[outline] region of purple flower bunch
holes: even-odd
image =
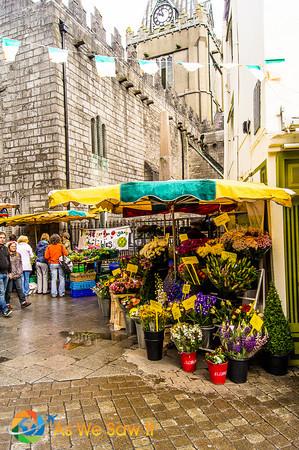
[[[164,288],[167,294],[168,300],[170,303],[179,302],[181,301],[183,296],[182,289],[182,282],[178,281],[180,282],[173,282],[169,287],[168,285],[166,289]]]
[[[233,324],[229,321],[223,323],[219,330],[219,334],[222,345],[228,355],[234,359],[247,359],[251,357],[265,345],[268,339],[268,336],[264,329],[258,331],[252,328],[252,326],[244,321],[236,325]]]
[[[217,299],[215,296],[211,295],[206,295],[200,292],[197,294],[197,298],[195,302],[195,312],[204,316],[208,316],[211,312],[211,308],[215,306]]]

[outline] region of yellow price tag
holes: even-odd
[[[174,304],[172,308],[172,313],[174,320],[179,320],[181,316],[181,312],[179,306],[176,304]]]
[[[185,310],[194,309],[196,298],[195,294],[194,296],[192,296],[182,302],[182,304],[185,309]]]
[[[170,235],[170,233],[168,233],[165,235],[165,239],[168,241],[169,241]]]
[[[163,309],[161,304],[159,302],[152,300],[150,302],[150,306],[155,310],[158,312],[162,312]]]
[[[189,264],[191,265],[198,264],[198,262],[199,262],[197,257],[196,256],[193,256],[189,257],[183,257],[182,259],[184,263],[185,264]]]
[[[255,329],[259,332],[260,331],[262,327],[264,322],[262,318],[260,317],[255,313],[252,317],[250,321],[250,323],[254,329]]]
[[[182,242],[188,240],[188,235],[186,234],[182,234],[180,235],[179,236],[180,242]]]
[[[184,284],[182,290],[183,294],[189,294],[191,287],[189,284]]]
[[[229,252],[224,251],[221,254],[221,258],[224,260],[228,260],[226,259],[233,261],[231,262],[236,262],[237,258],[237,254]]]
[[[216,226],[219,227],[224,225],[230,221],[229,215],[226,213],[223,214],[219,216],[214,218],[213,220]]]
[[[129,264],[128,263],[127,268],[126,270],[131,273],[137,273],[138,271],[138,267],[137,265]]]
[[[113,276],[117,276],[117,275],[121,274],[121,270],[122,269],[118,268],[114,270],[113,269],[112,274]]]

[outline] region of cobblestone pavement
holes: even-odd
[[[69,449],[78,450],[106,450],[110,449],[123,450],[138,449],[142,450],[201,449],[235,449],[239,450],[256,449],[292,449],[299,448],[299,428],[298,377],[284,377],[274,381],[261,378],[239,386],[229,383],[224,386],[214,386],[214,393],[204,394],[199,389],[197,393],[189,394],[179,390],[150,386],[142,377],[124,376],[95,378],[61,382],[41,383],[0,389],[1,419],[0,450],[16,449],[65,450]],[[54,424],[39,443],[30,446],[18,443],[5,431],[16,411],[31,409],[44,415],[57,415]],[[79,431],[84,424],[91,435],[81,437]],[[96,424],[99,428],[90,428]],[[67,432],[66,425],[70,426]]]
[[[144,351],[132,346],[133,340],[112,341],[101,338],[91,346],[76,348],[70,351],[63,349],[64,337],[62,331],[68,330],[101,332],[106,338],[107,331],[100,320],[96,299],[73,300],[68,298],[54,301],[43,296],[34,296],[32,306],[21,312],[16,304],[13,319],[1,319],[0,384],[0,450],[30,449],[51,450],[94,450],[119,449],[123,450],[220,449],[299,449],[299,372],[294,370],[284,377],[273,377],[257,367],[250,368],[249,380],[246,384],[236,385],[228,381],[224,386],[216,386],[210,383],[207,370],[202,360],[195,374],[186,374],[180,370],[176,351],[171,351],[159,362],[147,362]],[[41,441],[30,446],[19,442],[6,431],[15,414],[26,409],[32,409],[47,418],[49,414],[57,416],[53,425],[49,425]]]

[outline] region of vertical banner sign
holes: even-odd
[[[95,58],[96,67],[98,74],[102,77],[115,77],[116,75],[116,69],[115,58],[106,56],[96,55]]]
[[[21,42],[18,40],[11,39],[7,38],[2,38],[2,46],[5,59],[8,62],[14,62],[20,46]]]
[[[68,56],[68,50],[62,49],[61,48],[49,47],[48,50],[49,57],[51,62],[56,63],[63,63],[67,62]]]
[[[98,229],[84,230],[80,240],[80,248],[86,248],[90,246],[94,246],[102,248],[108,248],[120,250],[127,250],[129,245],[129,236],[131,232],[130,227],[119,227],[121,228]]]

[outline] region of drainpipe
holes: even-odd
[[[69,131],[69,124],[68,103],[67,80],[67,74],[66,63],[62,63],[62,74],[64,101],[64,117],[65,139],[65,164],[66,184],[66,188],[69,189],[70,187],[70,154]],[[68,31],[66,24],[61,20],[59,22],[59,29],[61,37],[61,45],[62,49],[65,49],[65,35]],[[68,209],[70,209],[69,206],[68,204]]]

